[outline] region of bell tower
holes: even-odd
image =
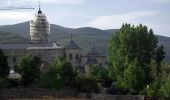
[[[48,41],[48,37],[50,34],[50,25],[44,13],[42,13],[41,7],[39,4],[39,9],[34,18],[34,19],[30,21],[30,32],[31,42],[36,43],[47,43]]]

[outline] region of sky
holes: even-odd
[[[12,7],[25,6],[30,6],[36,8],[33,10],[14,10],[6,11],[0,10],[0,25],[4,25],[13,24],[19,23],[31,20],[34,16],[38,9],[39,2],[40,2],[43,13],[45,13],[48,19],[51,24],[56,24],[65,27],[73,28],[86,27],[92,27],[102,29],[119,29],[123,23],[129,23],[135,25],[141,24],[145,25],[154,30],[154,34],[161,35],[170,37],[170,0],[0,0],[0,8],[14,6]]]

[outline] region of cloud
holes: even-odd
[[[158,12],[156,11],[140,11],[138,12],[132,12],[119,15],[115,15],[103,16],[99,16],[95,18],[90,22],[86,24],[87,26],[99,28],[105,29],[114,28],[120,28],[122,24],[123,23],[127,23],[125,22],[135,24],[143,23],[143,20],[141,19],[144,19],[148,17],[152,17],[157,15]]]
[[[0,21],[1,23],[5,23],[6,25],[9,24],[13,24],[21,22],[27,21],[31,19],[33,19],[33,15],[35,15],[31,12],[27,12],[19,11],[20,12],[16,11],[8,11],[6,12],[0,12]]]

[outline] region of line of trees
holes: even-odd
[[[0,88],[7,88],[14,87],[14,88],[19,86],[20,87],[26,87],[43,88],[47,89],[51,88],[55,89],[68,88],[74,88],[81,92],[88,92],[86,93],[93,92],[99,92],[99,89],[97,77],[87,76],[83,76],[74,70],[73,71],[73,67],[70,62],[65,59],[66,58],[60,57],[56,58],[52,63],[48,65],[48,69],[45,71],[41,71],[41,65],[42,65],[40,57],[31,55],[26,55],[21,58],[18,63],[15,67],[16,72],[20,74],[22,76],[21,79],[18,80],[14,82],[13,80],[8,79],[9,72],[9,68],[7,60],[7,58],[4,54],[2,50],[0,50]],[[92,71],[97,74],[99,72],[96,72]],[[15,87],[14,85],[15,82]]]

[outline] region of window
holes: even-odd
[[[72,54],[69,54],[69,60],[72,60],[73,58]]]
[[[79,58],[79,55],[77,53],[76,55],[76,60],[80,59]]]

